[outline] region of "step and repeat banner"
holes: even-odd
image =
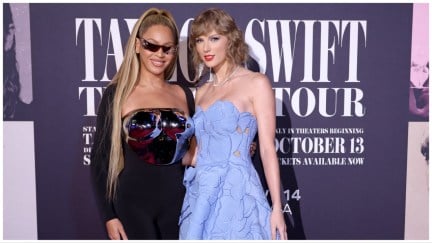
[[[149,7],[167,8],[174,15],[180,31],[179,63],[171,81],[186,83],[191,79],[187,47],[189,25],[196,14],[209,7],[223,8],[234,17],[250,47],[251,67],[267,75],[272,83],[276,102],[277,125],[275,142],[280,164],[285,203],[284,207],[290,239],[324,240],[335,239],[361,240],[366,239],[427,239],[428,235],[428,86],[428,5],[404,3],[394,4],[361,4],[225,3],[221,4],[193,3],[139,3],[81,4],[14,3],[3,4],[4,62],[3,76],[4,182],[4,239],[107,239],[91,186],[89,166],[98,105],[104,90],[121,63],[125,44],[136,19]],[[260,159],[258,154],[253,160],[261,174]],[[423,18],[415,18],[417,9]]]

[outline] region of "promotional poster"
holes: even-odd
[[[191,22],[198,13],[209,7],[222,8],[234,17],[249,46],[250,68],[267,75],[273,88],[276,105],[276,148],[280,166],[284,201],[284,213],[287,223],[289,240],[379,240],[428,239],[429,192],[428,155],[428,89],[429,85],[428,4],[398,3],[391,4],[343,3],[80,3],[3,3],[4,58],[3,75],[4,91],[3,105],[4,157],[3,171],[4,177],[4,240],[90,240],[107,239],[104,224],[98,210],[90,176],[90,155],[96,128],[96,114],[103,93],[121,64],[127,39],[138,17],[150,7],[164,8],[172,13],[178,26],[180,39],[178,64],[170,82],[179,82],[191,86],[190,81],[194,78],[188,51],[188,35]],[[262,176],[261,159],[259,153],[254,156],[254,164]],[[414,200],[417,194],[425,195]]]

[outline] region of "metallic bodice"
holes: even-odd
[[[189,146],[189,140],[194,133],[193,119],[185,117],[184,113],[176,109],[170,108],[152,108],[150,109],[143,109],[132,111],[123,118],[123,129],[126,142],[132,150],[136,152],[139,158],[145,162],[157,165],[168,165],[180,161],[186,152]]]

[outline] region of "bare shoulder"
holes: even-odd
[[[243,77],[244,82],[247,82],[249,87],[255,90],[260,90],[264,88],[271,88],[271,85],[269,80],[267,76],[259,72],[254,72],[249,70],[245,70],[244,75],[244,79]]]
[[[186,96],[184,87],[182,87],[182,84],[176,83],[169,83],[169,85],[166,90],[167,90],[167,95],[169,94],[172,98],[184,100],[186,100]]]
[[[184,92],[182,87],[181,85],[183,84],[176,83],[172,82],[174,83],[169,83],[169,86],[171,90],[172,91],[179,94]]]
[[[182,89],[180,85],[181,85],[180,83],[176,82],[168,82],[170,88],[174,90],[179,91],[181,89]]]

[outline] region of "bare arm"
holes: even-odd
[[[272,239],[276,239],[276,231],[277,229],[282,240],[287,240],[286,226],[282,210],[280,190],[280,177],[279,164],[274,144],[276,123],[274,94],[269,81],[265,75],[259,75],[254,81],[252,94],[253,92],[252,100],[254,112],[256,116],[258,124],[258,134],[260,145],[260,153],[262,160],[266,181],[268,186],[272,202],[271,227]]]

